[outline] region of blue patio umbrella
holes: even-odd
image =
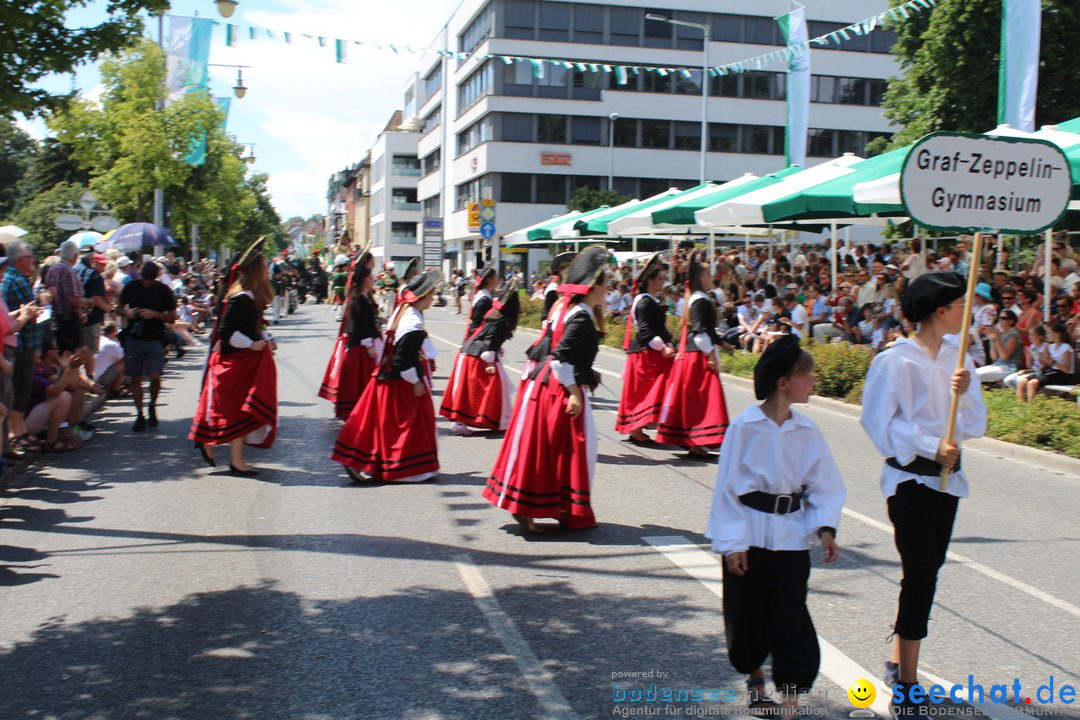
[[[175,247],[179,244],[167,228],[151,223],[140,222],[126,224],[113,231],[109,237],[108,244],[111,248],[119,249],[125,252],[139,250],[145,246],[154,246]]]

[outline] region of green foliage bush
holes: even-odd
[[[1012,443],[1055,450],[1080,459],[1080,404],[1059,398],[1039,395],[1030,403],[1016,401],[1014,392],[1007,390],[991,390],[984,393],[988,411],[988,436]]]
[[[815,362],[815,394],[836,398],[846,398],[856,385],[861,383],[867,373],[873,356],[866,347],[841,343],[807,343],[803,346],[813,355]]]

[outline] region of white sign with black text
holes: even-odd
[[[1017,234],[1036,234],[1054,226],[1064,213],[1070,198],[1072,179],[1068,160],[1060,148],[1044,140],[942,132],[929,134],[917,142],[905,160],[900,183],[903,202],[916,224],[936,230],[966,232],[984,231]]]

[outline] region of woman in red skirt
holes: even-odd
[[[510,280],[499,299],[495,300],[480,326],[466,342],[457,356],[441,405],[440,414],[454,422],[453,433],[468,436],[473,434],[471,427],[487,430],[506,430],[512,411],[510,380],[501,361],[503,343],[512,336],[516,328],[520,311],[520,301],[516,280]]]
[[[224,307],[211,338],[211,347],[197,410],[188,436],[208,464],[215,467],[212,446],[223,444],[230,445],[230,470],[233,475],[252,477],[258,474],[244,459],[244,444],[267,449],[274,443],[277,424],[276,368],[273,355],[274,342],[264,330],[262,314],[274,297],[263,250],[264,238],[260,238],[242,254],[230,269]]]
[[[318,395],[334,404],[335,416],[340,419],[347,418],[379,364],[383,345],[382,337],[378,327],[378,308],[370,293],[374,285],[374,257],[368,252],[364,252],[355,262],[346,292],[347,302],[345,313],[340,325],[338,337],[326,369]]]
[[[510,511],[526,532],[533,533],[548,529],[535,523],[535,518],[555,518],[564,530],[596,527],[590,496],[597,455],[597,436],[587,392],[597,386],[598,378],[592,367],[599,346],[602,317],[598,308],[604,301],[608,252],[605,247],[591,247],[581,252],[567,270],[566,281],[559,289],[567,304],[549,321],[553,351],[532,372],[517,405],[483,495],[491,504]]]
[[[704,253],[696,252],[691,256],[688,269],[688,283],[691,293],[685,302],[680,344],[662,407],[655,439],[659,443],[686,447],[692,459],[708,459],[713,456],[707,450],[717,448],[722,444],[729,420],[725,397],[720,381],[718,351],[721,340],[716,331],[717,315],[712,299],[705,293],[712,288],[712,277]]]
[[[645,427],[654,427],[658,420],[675,353],[671,345],[672,337],[666,326],[666,311],[657,298],[666,281],[666,272],[658,252],[646,260],[634,281],[634,299],[627,321],[627,331],[624,347],[629,355],[623,375],[623,387],[615,427],[616,432],[629,434],[629,442],[640,445],[654,445],[653,441],[644,432]]]
[[[470,320],[465,335],[467,340],[479,328],[486,314],[493,307],[493,294],[499,280],[494,267],[490,266],[480,271],[476,279],[476,290],[471,300]]]
[[[440,279],[438,271],[430,270],[413,277],[406,287],[387,333],[385,355],[374,382],[369,382],[337,438],[332,456],[333,461],[343,463],[352,481],[419,482],[436,477],[438,470],[435,419],[425,348],[428,343],[422,312],[432,304],[434,290]]]
[[[526,361],[523,368],[521,385],[523,389],[536,365],[550,354],[551,348],[551,337],[549,327],[553,309],[560,298],[559,289],[563,271],[576,256],[575,252],[565,252],[557,255],[553,258],[550,268],[551,277],[548,285],[545,290],[544,302],[541,314],[541,334],[526,352]]]

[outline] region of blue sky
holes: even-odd
[[[271,196],[282,218],[326,212],[325,193],[329,174],[359,160],[396,109],[402,108],[405,83],[418,66],[418,57],[350,44],[345,65],[334,62],[334,38],[427,47],[457,5],[458,0],[400,0],[390,3],[367,0],[242,0],[230,21],[221,20],[212,0],[173,0],[172,13],[213,18],[221,23],[215,29],[209,62],[252,66],[244,71],[244,83],[249,89],[245,99],[232,101],[227,131],[240,143],[256,143],[254,171],[268,173]],[[236,48],[225,45],[225,22],[273,30],[278,39],[248,40],[246,30]],[[72,11],[67,22],[72,27],[99,22],[104,15],[105,0],[94,0],[88,7]],[[235,68],[211,68],[211,90],[216,96],[231,95],[237,72]],[[85,66],[76,73],[73,83],[84,94],[92,97],[101,89],[97,66]],[[55,91],[68,91],[72,85],[71,75],[50,77],[40,85]],[[37,138],[48,132],[42,122],[19,123]],[[303,33],[328,37],[326,48],[301,37]],[[149,18],[146,29],[157,39],[157,21]],[[281,32],[293,32],[293,44],[283,42]]]

